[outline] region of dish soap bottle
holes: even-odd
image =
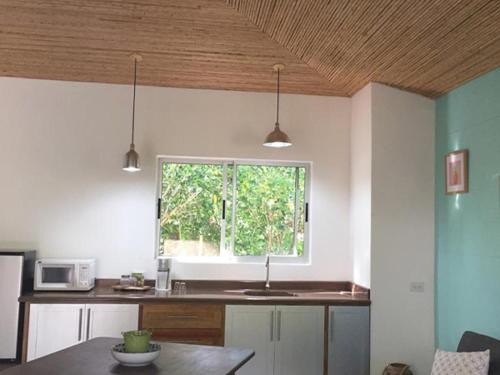
[[[157,275],[156,284],[156,290],[161,291],[166,291],[170,290],[170,273],[171,259],[165,258],[159,258],[158,261]]]

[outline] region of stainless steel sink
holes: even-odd
[[[353,294],[353,292],[347,291],[312,291],[309,293],[313,294],[326,295],[335,295],[348,296],[352,296]]]
[[[248,296],[253,296],[272,297],[295,297],[298,295],[297,294],[286,291],[280,290],[269,290],[254,289],[250,290],[246,290],[242,293]]]

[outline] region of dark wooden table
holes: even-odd
[[[113,345],[123,341],[119,339],[107,338],[96,338],[86,342],[18,366],[3,371],[1,375],[98,375],[119,374],[136,375],[134,374],[149,375],[225,375],[233,374],[254,356],[254,350],[169,343],[161,343],[162,348],[160,356],[153,364],[145,367],[126,367],[118,364],[111,355],[110,350]]]

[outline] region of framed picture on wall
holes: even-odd
[[[446,190],[446,194],[455,194],[464,193],[468,192],[468,150],[461,150],[448,153],[445,158],[445,162]]]

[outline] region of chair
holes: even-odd
[[[489,375],[500,375],[500,340],[473,332],[467,330],[463,335],[458,346],[457,352],[469,352],[490,350],[490,360]]]

